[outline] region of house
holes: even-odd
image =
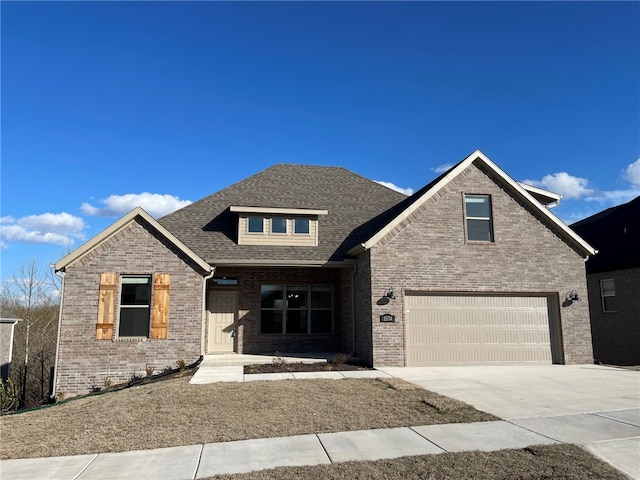
[[[64,276],[55,387],[69,396],[83,393],[106,378],[121,382],[151,366],[157,371],[183,358],[188,364],[206,353],[347,352],[374,366],[558,363],[576,364],[593,362],[587,302],[563,302],[569,292],[586,293],[585,260],[596,251],[548,210],[561,199],[558,195],[517,183],[478,150],[409,197],[341,168],[279,164],[274,166],[155,221],[139,207],[54,265],[57,272]]]
[[[22,320],[13,318],[0,318],[0,378],[3,380],[10,378],[13,347],[14,329],[15,325]]]
[[[625,204],[610,208],[573,224],[571,228],[597,249],[598,255],[588,260],[586,264],[589,304],[595,362],[618,365],[640,365],[640,196],[635,199]]]

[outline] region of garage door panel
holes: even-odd
[[[551,363],[548,310],[546,297],[447,295],[409,295],[405,297],[407,329],[407,362],[408,366],[429,365],[476,364],[541,363]]]

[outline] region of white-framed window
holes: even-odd
[[[270,222],[271,224],[271,233],[278,234],[287,234],[287,218],[283,217],[272,217]]]
[[[603,312],[616,312],[616,301],[615,284],[614,279],[601,279],[600,282],[601,295],[602,303],[602,308]]]
[[[264,233],[264,217],[251,216],[247,218],[247,229],[248,233]]]
[[[295,286],[273,285],[261,285],[261,333],[266,334],[331,334],[333,329],[333,288],[329,286]]]
[[[473,241],[494,242],[491,200],[490,195],[470,194],[464,194],[466,231],[467,241]]]
[[[151,306],[151,276],[147,275],[142,276],[125,275],[121,276],[119,314],[118,337],[148,337],[150,330]]]
[[[294,234],[308,235],[310,232],[309,219],[307,218],[295,218],[294,221]]]

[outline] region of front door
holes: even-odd
[[[207,353],[225,353],[234,351],[234,341],[236,324],[237,300],[237,292],[218,292],[212,291],[209,295],[208,330],[208,342]]]

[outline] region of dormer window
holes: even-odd
[[[278,234],[287,234],[287,224],[288,222],[286,217],[273,217],[269,220],[271,220],[271,233]]]
[[[250,233],[264,233],[264,217],[247,217],[247,231]]]
[[[309,246],[318,246],[318,216],[328,214],[328,210],[298,208],[230,206],[230,212],[238,213],[238,245]]]
[[[309,222],[310,222],[308,218],[295,218],[293,219],[294,225],[294,234],[309,234],[310,231],[309,226]]]

